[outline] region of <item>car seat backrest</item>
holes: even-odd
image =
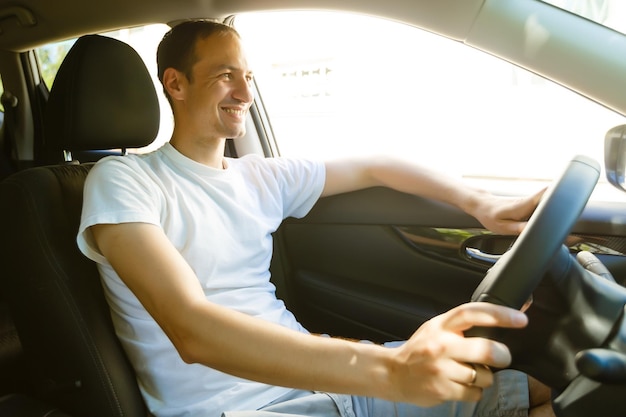
[[[88,35],[78,39],[63,61],[55,78],[46,109],[44,130],[45,152],[59,158],[70,159],[72,152],[118,149],[139,148],[151,143],[158,133],[160,116],[158,100],[152,80],[143,62],[135,50],[121,41],[98,35]]]
[[[34,395],[73,416],[116,417],[145,417],[147,413],[132,370],[114,332],[96,266],[81,254],[76,245],[76,235],[80,219],[84,182],[92,164],[60,164],[34,168],[16,173],[0,184],[1,245],[0,262],[4,269],[0,281],[10,305],[28,364]],[[78,39],[62,64],[50,93],[45,126],[46,147],[48,151],[69,154],[74,151],[140,147],[150,144],[155,138],[159,124],[159,108],[155,89],[141,58],[130,46],[110,38],[91,35]]]

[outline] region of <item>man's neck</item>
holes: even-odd
[[[170,144],[182,154],[191,159],[197,162],[210,167],[218,169],[224,169],[224,152],[226,139],[206,140],[183,140],[174,135],[170,140]]]

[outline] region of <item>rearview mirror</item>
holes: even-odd
[[[607,180],[614,186],[622,191],[626,191],[626,125],[621,125],[613,128],[608,131],[605,137],[605,165]]]

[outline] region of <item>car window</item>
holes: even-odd
[[[37,57],[42,77],[49,90],[52,87],[53,81],[64,58],[75,41],[74,39],[64,41],[51,44],[35,49],[35,53]]]
[[[477,182],[485,183],[495,191],[522,193],[537,189],[560,174],[566,163],[576,154],[587,154],[602,163],[604,136],[610,127],[626,123],[626,118],[551,82],[496,58],[440,36],[398,23],[365,16],[340,13],[303,12],[287,13],[249,13],[235,18],[235,26],[242,35],[263,102],[268,112],[277,146],[281,155],[327,158],[361,154],[396,154]],[[602,199],[622,199],[623,195],[607,186],[608,198],[603,193]]]
[[[626,2],[623,0],[542,0],[545,2],[569,11],[613,29],[626,34]]]
[[[5,142],[4,141],[4,109],[1,99],[0,102],[0,144]],[[0,97],[1,97],[4,91],[1,75],[0,77]]]
[[[0,126],[2,125],[4,110],[3,104],[0,100]],[[2,81],[2,77],[0,75],[0,96],[2,96],[4,89]]]
[[[170,108],[164,96],[160,94],[161,86],[156,74],[156,50],[163,35],[169,30],[169,26],[162,24],[157,24],[101,33],[101,35],[111,37],[125,42],[133,47],[141,57],[153,79],[160,100],[161,114],[161,126],[157,138],[150,146],[134,151],[139,153],[149,151],[160,146],[171,137],[173,126]],[[43,46],[35,50],[39,63],[41,72],[46,84],[50,90],[60,65],[76,39],[72,39]]]

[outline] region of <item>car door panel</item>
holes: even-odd
[[[462,265],[415,246],[400,230],[405,226],[435,227],[441,224],[474,230],[480,226],[476,220],[462,212],[446,205],[381,188],[368,190],[322,199],[304,220],[287,220],[276,236],[284,255],[286,284],[289,305],[309,329],[316,332],[328,332],[336,335],[374,340],[405,339],[425,320],[468,299],[471,293],[484,274],[485,268],[464,261]]]
[[[451,206],[381,188],[367,190],[321,199],[304,219],[285,221],[275,236],[277,246],[273,269],[274,278],[288,305],[310,331],[376,341],[405,339],[425,320],[468,300],[489,267],[489,263],[482,263],[468,257],[464,250],[468,242],[496,255],[503,253],[513,241],[513,237],[494,236],[487,233],[474,218]],[[591,203],[586,209],[572,234],[573,249],[598,249],[598,255],[618,278],[626,276],[626,259],[618,249],[626,243],[625,225],[614,224],[624,211],[620,205],[600,205]]]

